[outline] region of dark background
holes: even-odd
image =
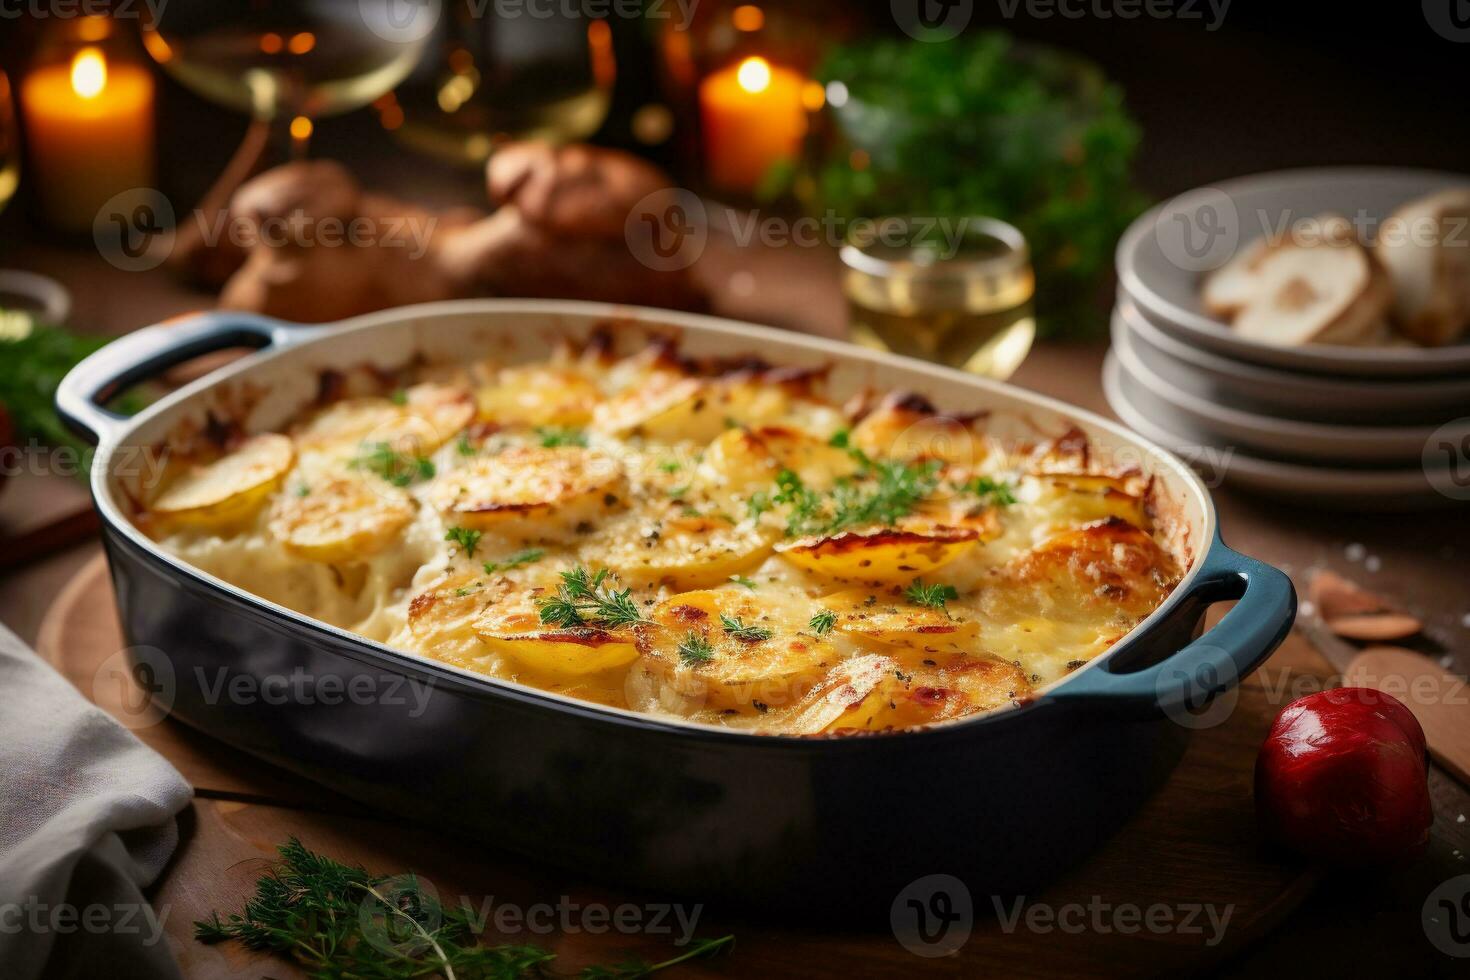
[[[1219,30],[1209,31],[1206,0],[1176,0],[1176,6],[1191,4],[1202,16],[1194,19],[1100,18],[1090,11],[1109,0],[1067,0],[1067,9],[1087,12],[1083,17],[1030,17],[1024,0],[1009,19],[1000,0],[976,0],[970,28],[1001,27],[1022,38],[1071,48],[1097,61],[1123,88],[1144,135],[1136,169],[1141,188],[1157,198],[1235,175],[1291,166],[1338,164],[1396,164],[1470,172],[1470,100],[1465,97],[1470,44],[1448,41],[1431,29],[1419,0],[1364,4],[1232,0]],[[162,190],[179,200],[195,200],[226,161],[245,128],[244,117],[210,106],[166,79],[160,79],[159,136]],[[447,195],[480,204],[484,197],[477,176],[447,169],[396,148],[365,110],[319,122],[311,153],[346,161],[369,182],[380,181],[411,197],[416,183],[436,205]],[[637,107],[660,99],[648,31],[641,23],[613,19],[620,64],[613,111],[594,141],[639,150],[671,166],[671,153],[637,146],[628,133],[629,116]],[[17,79],[34,44],[37,23],[24,18],[0,20],[0,63]],[[865,15],[870,29],[899,35],[886,0],[870,1],[841,8]],[[25,236],[25,181],[21,203],[0,219],[0,234]],[[1459,4],[1470,12],[1467,0],[1425,0],[1430,4]],[[798,0],[798,7],[822,9],[811,0]],[[404,179],[408,167],[418,179]]]

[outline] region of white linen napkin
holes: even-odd
[[[179,977],[163,931],[163,920],[140,891],[155,880],[178,844],[177,814],[188,805],[193,791],[166,760],[92,704],[4,626],[0,624],[0,975],[18,980],[40,977]]]

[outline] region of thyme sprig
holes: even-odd
[[[770,639],[774,633],[770,628],[744,624],[740,617],[731,617],[721,614],[720,619],[722,627],[726,633],[735,639],[747,642],[760,642]]]
[[[445,907],[412,875],[378,876],[311,851],[293,837],[277,848],[281,860],[256,881],[256,891],[240,911],[223,917],[217,912],[194,923],[195,938],[206,945],[234,940],[253,950],[270,953],[295,961],[314,980],[337,980],[348,977],[378,980],[441,977],[445,980],[516,980],[547,977],[556,955],[535,945],[480,945],[479,924],[467,903]],[[636,980],[688,961],[733,949],[734,937],[697,941],[679,955],[654,965],[636,959],[612,966],[590,966],[576,975],[582,980]]]

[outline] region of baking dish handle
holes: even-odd
[[[1051,696],[1053,700],[1072,703],[1094,703],[1113,711],[1120,708],[1163,714],[1182,720],[1218,695],[1233,688],[1276,649],[1288,633],[1295,618],[1296,596],[1290,578],[1275,568],[1231,550],[1217,537],[1198,576],[1180,600],[1181,605],[1239,600],[1215,626],[1171,656],[1151,666],[1127,672],[1109,670],[1111,657],[1059,687]],[[1147,632],[1133,637],[1130,642],[1147,644]]]
[[[126,418],[103,407],[105,402],[126,389],[193,358],[228,348],[282,346],[301,340],[312,330],[282,321],[245,313],[216,311],[197,314],[140,329],[116,339],[77,364],[63,379],[56,392],[56,409],[63,422],[82,437],[98,443],[106,442]]]

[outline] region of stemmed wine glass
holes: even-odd
[[[397,86],[417,64],[439,17],[439,4],[394,0],[169,0],[168,4],[144,5],[143,40],[145,48],[167,73],[204,98],[251,115],[259,126],[268,126],[275,144],[297,158],[305,156],[315,119],[365,106]]]

